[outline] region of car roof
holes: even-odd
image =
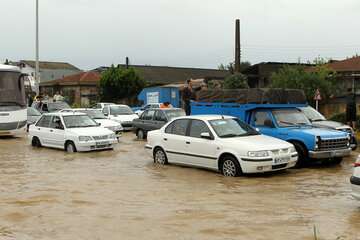
[[[74,111],[70,112],[62,112],[46,113],[42,115],[53,116],[68,116],[77,115],[75,116],[80,115],[86,115],[85,113],[77,112]]]
[[[236,117],[224,115],[192,115],[190,116],[184,116],[176,118],[177,119],[191,119],[200,120],[209,121],[214,120],[227,119],[231,119],[236,118]]]
[[[107,106],[111,107],[112,106],[116,106],[129,107],[128,105],[122,104],[110,104]]]
[[[146,109],[146,111],[153,110],[160,110],[164,111],[179,110],[184,110],[181,108],[148,108],[150,109]]]
[[[61,112],[65,112],[66,111],[70,112],[71,111],[75,112],[84,111],[96,111],[101,112],[101,111],[100,109],[88,108],[70,108],[65,109],[62,109]]]

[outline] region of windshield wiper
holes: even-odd
[[[233,137],[244,136],[241,134],[237,134],[229,133],[231,134],[227,134],[220,136],[223,138],[228,138]]]

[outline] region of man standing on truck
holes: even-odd
[[[346,118],[347,124],[353,128],[354,129],[356,129],[356,117],[357,113],[356,104],[356,96],[352,89],[353,88],[348,88],[348,93],[346,97]]]
[[[191,100],[193,100],[195,97],[195,92],[201,90],[202,86],[196,87],[198,88],[193,89],[192,80],[193,79],[190,79],[186,81],[186,85],[184,89],[183,88],[182,93],[183,107],[187,116],[191,115],[191,104],[190,106]]]

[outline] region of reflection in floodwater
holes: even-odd
[[[313,239],[313,228],[316,227],[320,239],[360,239],[360,204],[350,197],[349,181],[355,156],[344,161],[341,166],[316,166],[305,169],[296,169],[273,174],[264,174],[235,178],[226,178],[214,172],[177,166],[156,166],[144,150],[144,141],[134,141],[134,136],[130,133],[125,135],[114,151],[68,154],[63,151],[43,148],[34,150],[25,139],[0,139],[0,240],[19,239],[182,239]]]

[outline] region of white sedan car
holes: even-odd
[[[133,120],[139,118],[139,116],[133,112],[133,111],[129,106],[125,105],[106,105],[102,111],[105,116],[109,119],[117,122],[121,124],[124,130],[132,130],[133,128]]]
[[[282,140],[262,135],[245,123],[233,117],[214,115],[207,116],[191,116],[178,118],[170,122],[160,129],[148,133],[148,141],[146,148],[151,152],[155,163],[164,164],[171,163],[211,169],[221,172],[223,175],[235,177],[244,173],[255,173],[281,170],[293,167],[297,161],[298,155],[293,145]]]
[[[39,119],[35,125],[31,125],[29,129],[29,135],[32,146],[37,147],[43,146],[48,147],[63,149],[68,152],[85,151],[108,149],[113,149],[113,144],[117,142],[115,134],[111,131],[102,127],[87,115],[83,113],[66,112],[60,113],[55,113],[45,114]]]
[[[84,113],[91,117],[95,122],[99,123],[101,127],[107,128],[115,133],[117,137],[120,137],[124,129],[123,128],[121,124],[115,121],[109,119],[98,109],[80,108],[77,108],[73,109],[64,109],[59,112],[77,112]]]
[[[354,171],[353,175],[350,180],[352,188],[352,194],[355,199],[360,200],[360,155],[357,159],[356,163],[354,165]]]

